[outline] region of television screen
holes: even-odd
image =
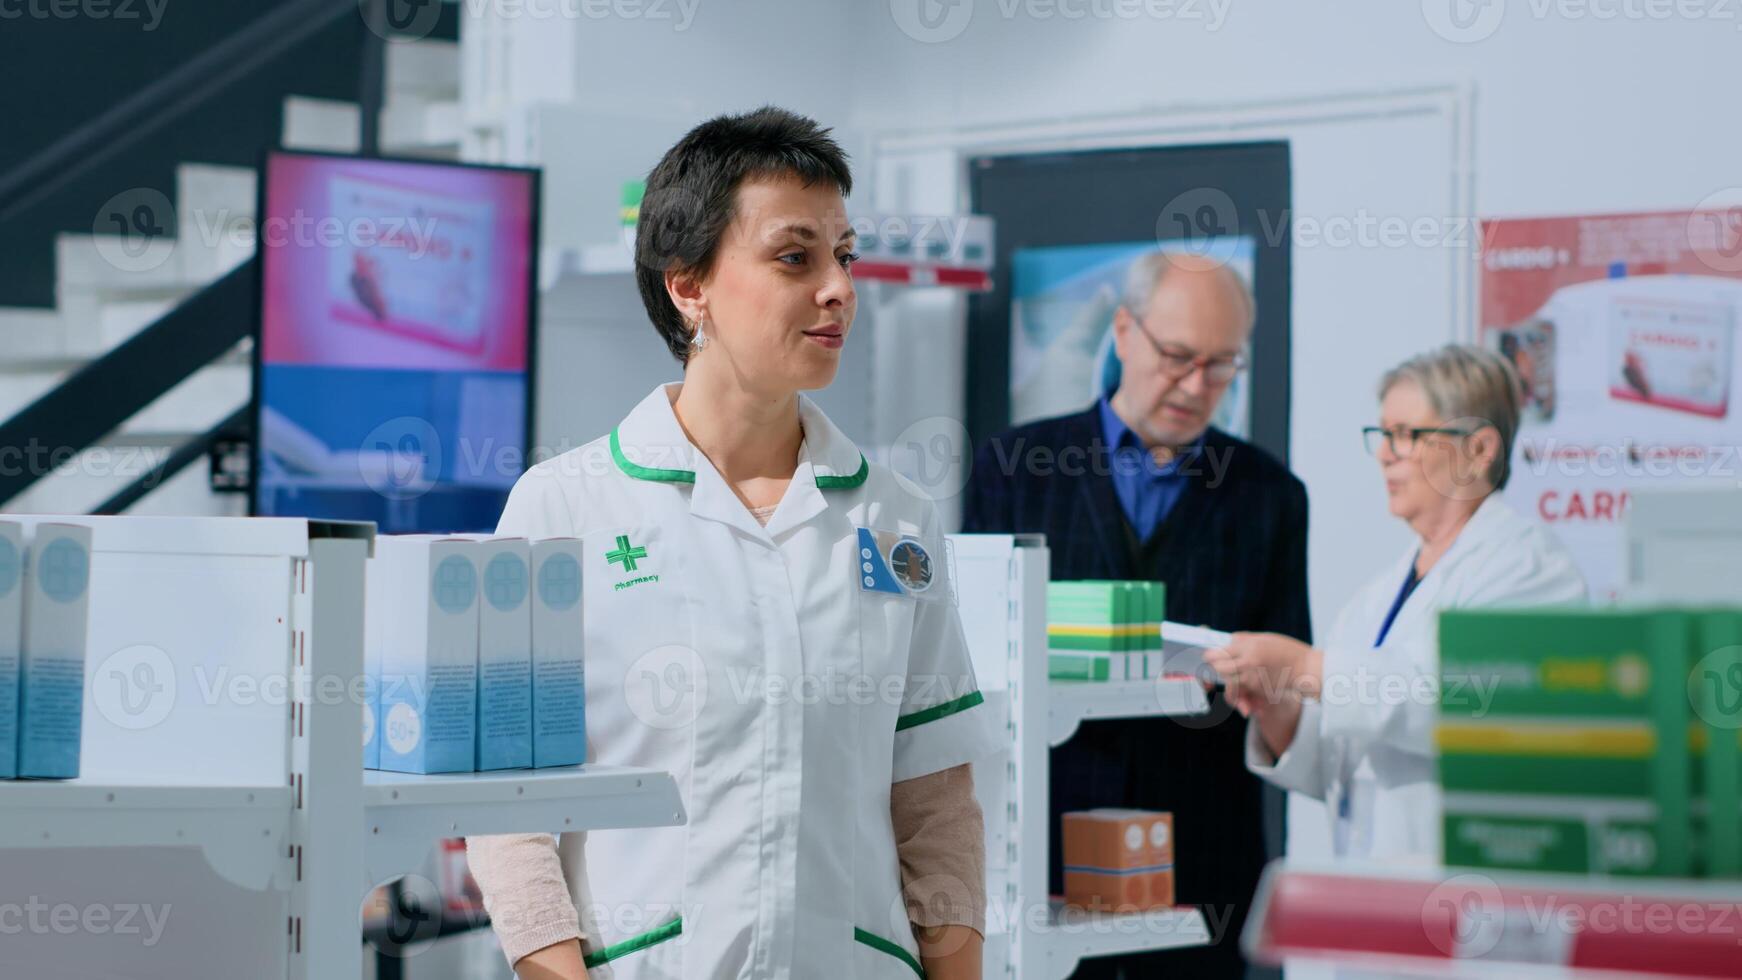
[[[372,520],[386,533],[492,531],[529,446],[539,176],[536,170],[279,151],[269,154],[263,172],[258,228],[261,303],[255,350],[255,461],[251,510],[257,515]]]

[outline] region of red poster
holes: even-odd
[[[1614,597],[1621,578],[1623,516],[1632,494],[1644,489],[1699,482],[1742,487],[1742,407],[1734,403],[1742,353],[1735,334],[1742,315],[1742,208],[1725,211],[1671,212],[1487,221],[1482,226],[1480,340],[1513,360],[1526,384],[1526,404],[1507,495],[1514,506],[1550,525],[1576,555],[1598,600]]]

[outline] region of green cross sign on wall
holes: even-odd
[[[647,551],[645,547],[637,546],[631,546],[628,535],[617,535],[616,540],[617,550],[608,552],[606,556],[609,563],[621,563],[625,571],[632,572],[637,570],[637,560],[647,557]]]

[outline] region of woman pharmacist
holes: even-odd
[[[1448,608],[1582,604],[1587,589],[1571,558],[1546,529],[1523,518],[1502,501],[1519,415],[1521,388],[1509,361],[1487,350],[1453,344],[1409,360],[1386,374],[1379,384],[1380,424],[1364,430],[1367,446],[1379,461],[1391,514],[1408,524],[1416,538],[1406,553],[1371,580],[1343,610],[1322,649],[1274,634],[1235,634],[1228,648],[1205,656],[1229,684],[1229,698],[1248,718],[1248,768],[1279,786],[1324,801],[1331,810],[1334,855],[1381,861],[1437,862],[1440,857],[1440,806],[1432,736],[1438,705],[1437,613]]]
[[[1000,747],[972,673],[944,562],[914,560],[942,550],[940,521],[928,497],[862,453],[802,392],[825,387],[835,376],[856,308],[852,234],[843,211],[852,176],[839,145],[813,121],[775,108],[703,122],[669,150],[648,176],[636,248],[638,285],[654,328],[684,367],[683,381],[655,389],[603,438],[530,468],[513,489],[497,533],[535,538],[569,535],[583,540],[588,735],[591,761],[672,771],[684,798],[689,826],[668,829],[472,838],[469,859],[506,954],[521,978],[619,977],[626,980],[730,978],[979,978],[984,923],[983,826],[968,764]]]

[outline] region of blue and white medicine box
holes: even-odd
[[[22,606],[24,559],[24,541],[22,528],[17,523],[0,521],[0,780],[17,777],[18,747],[18,709],[20,654],[22,639]]]
[[[384,536],[378,536],[374,554],[367,560],[365,580],[364,661],[362,727],[363,768],[372,770],[381,769],[381,726],[380,681],[384,647],[390,635],[390,589],[387,583],[388,560],[385,556],[385,550],[379,543]]]
[[[91,531],[88,527],[51,523],[28,525],[25,536],[19,688],[17,775],[22,778],[69,779],[79,776],[91,560]]]
[[[380,726],[380,769],[416,773],[471,772],[476,763],[479,583],[475,544],[469,540],[421,535],[376,537],[377,559],[387,563],[380,569],[387,638],[381,649],[379,677]]]
[[[476,540],[476,559],[482,575],[482,595],[479,607],[477,768],[481,771],[532,767],[533,763],[533,734],[530,546],[525,538],[483,538]]]
[[[540,768],[583,764],[586,758],[585,700],[581,542],[573,537],[536,540],[531,546],[533,574],[532,606],[533,750],[534,765]]]

